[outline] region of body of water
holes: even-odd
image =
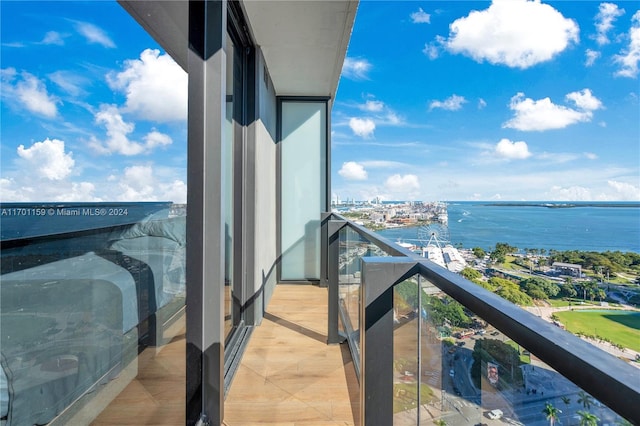
[[[496,243],[501,242],[520,248],[552,249],[561,251],[572,250],[604,252],[605,251],[640,252],[640,203],[573,203],[569,205],[561,203],[500,203],[478,202],[449,202],[448,209],[450,242],[454,245],[460,244],[466,248],[480,247],[486,250],[494,249]],[[412,243],[419,243],[419,227],[382,230],[378,233],[392,241],[400,240]]]

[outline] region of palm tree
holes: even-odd
[[[551,403],[547,402],[545,405],[545,408],[541,411],[546,415],[546,419],[550,421],[549,422],[550,426],[553,426],[556,420],[558,420],[559,415],[562,411],[553,406]]]
[[[598,422],[600,419],[598,417],[591,413],[586,411],[577,411],[577,413],[580,417],[580,426],[597,426]]]
[[[589,410],[594,401],[592,397],[588,394],[581,390],[578,394],[578,398],[577,402],[583,405],[583,407],[587,410]]]
[[[571,399],[568,397],[566,396],[565,396],[561,397],[561,398],[564,404],[568,407],[570,404],[571,403]]]

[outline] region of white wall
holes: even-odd
[[[253,288],[249,282],[248,288],[253,289],[256,295],[255,302],[255,322],[260,323],[262,316],[262,311],[270,299],[277,281],[276,265],[277,259],[277,199],[276,190],[277,186],[276,173],[277,168],[276,153],[276,133],[277,111],[276,96],[268,72],[265,79],[264,59],[258,49],[256,61],[256,107],[258,111],[257,121],[253,123],[255,140],[248,143],[255,143],[255,207],[254,236],[248,235],[247,238],[255,237],[255,263]]]

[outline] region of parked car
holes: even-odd
[[[495,409],[488,412],[487,415],[490,419],[496,420],[501,418],[503,416],[503,412],[499,409]]]

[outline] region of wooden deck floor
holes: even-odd
[[[358,383],[347,345],[327,345],[327,289],[306,285],[277,285],[262,324],[255,329],[230,389],[225,404],[225,426],[276,425],[342,425],[357,424],[358,408]]]
[[[288,426],[299,425],[344,425],[357,424],[358,408],[358,383],[347,345],[326,345],[327,319],[327,290],[312,285],[280,285],[276,288],[262,324],[254,330],[225,402],[225,426],[277,425]],[[140,354],[137,375],[99,416],[92,425],[184,425],[185,411],[185,355],[184,322],[176,333],[174,339],[159,351],[149,348]]]

